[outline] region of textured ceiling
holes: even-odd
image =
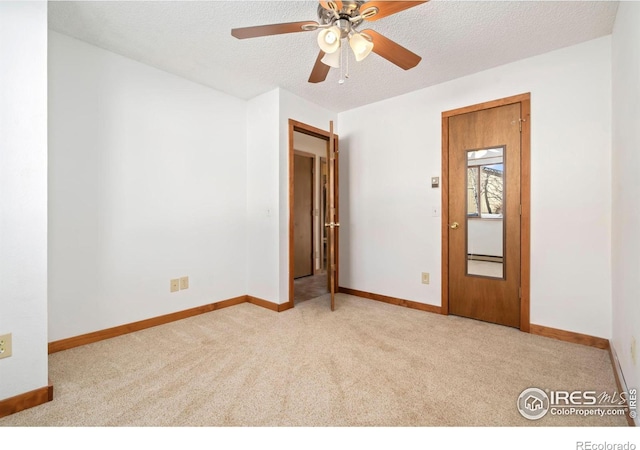
[[[249,99],[279,86],[328,109],[339,112],[436,84],[500,65],[609,34],[612,30],[618,3],[589,1],[457,1],[435,0],[364,25],[360,29],[371,28],[423,57],[417,68],[405,71],[373,53],[360,63],[350,60],[350,76],[344,84],[338,84],[339,69],[331,69],[326,82],[311,85],[307,80],[318,53],[315,31],[239,40],[230,35],[231,28],[295,21],[316,20],[317,1],[218,1],[80,1],[76,2],[56,1],[49,3],[49,25],[51,29],[243,99]]]

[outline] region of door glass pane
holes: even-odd
[[[504,278],[504,220],[503,213],[505,196],[504,185],[505,174],[504,155],[504,147],[484,149],[467,151],[467,224],[466,228],[467,238],[467,275],[482,276],[496,278]]]
[[[467,186],[467,212],[468,216],[478,217],[480,213],[479,202],[480,197],[479,192],[479,186],[478,167],[468,167],[467,172],[468,183]]]

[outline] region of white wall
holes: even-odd
[[[165,314],[246,294],[246,254],[243,250],[246,245],[246,103],[218,92],[57,33],[51,31],[49,53],[50,180],[49,305],[50,341],[56,340]],[[174,293],[169,293],[169,279],[190,276],[190,289]]]
[[[613,47],[613,139],[612,171],[613,177],[612,207],[613,227],[612,250],[613,303],[613,347],[619,358],[628,388],[640,388],[640,250],[640,199],[640,102],[640,26],[640,3],[620,2],[612,39]],[[631,356],[631,343],[634,338],[638,346],[635,363]]]
[[[280,295],[278,303],[288,302],[289,242],[288,236],[289,228],[289,166],[289,129],[288,120],[291,119],[328,131],[330,121],[334,121],[334,130],[337,130],[337,114],[305,100],[283,89],[279,89],[280,103],[279,115],[280,125],[279,154],[279,181],[280,191],[279,216],[280,220],[279,231],[279,263],[280,271],[279,275]]]
[[[275,302],[280,298],[279,285],[280,268],[279,263],[279,150],[279,90],[273,90],[248,101],[247,119],[247,271],[248,295]]]
[[[599,39],[524,60],[339,114],[339,130],[342,142],[341,181],[341,286],[437,305],[441,304],[441,218],[432,216],[431,207],[441,205],[441,189],[431,189],[430,176],[441,176],[441,112],[456,108],[528,92],[532,95],[531,323],[608,338],[611,334],[611,206],[611,36]],[[431,285],[421,285],[420,272],[431,272]]]
[[[0,334],[12,333],[13,356],[0,360],[0,400],[8,398],[46,386],[48,365],[47,346],[47,2],[0,2],[0,320]]]

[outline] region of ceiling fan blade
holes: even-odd
[[[231,34],[238,39],[242,39],[274,35],[298,32],[306,31],[310,31],[314,29],[317,29],[318,23],[313,21],[304,21],[300,22],[296,22],[275,24],[249,27],[232,29]],[[303,29],[305,25],[309,26],[309,29]]]
[[[378,10],[377,14],[367,18],[364,20],[375,21],[397,13],[418,5],[428,2],[430,0],[420,1],[404,1],[374,0],[372,1],[368,1],[361,6],[361,12],[372,7],[376,7]]]
[[[308,81],[311,83],[318,83],[324,81],[326,78],[330,69],[330,66],[324,64],[321,60],[326,53],[321,50],[318,56]]]
[[[319,2],[321,6],[325,9],[330,10],[340,11],[342,9],[343,5],[342,6],[342,1],[338,0],[333,0],[335,1],[321,1]]]
[[[400,67],[405,70],[413,68],[421,61],[421,57],[382,35],[372,30],[368,29],[360,32],[370,37],[374,45],[372,51]]]

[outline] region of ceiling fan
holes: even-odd
[[[308,82],[317,83],[325,80],[331,67],[340,67],[340,53],[342,40],[347,40],[354,54],[356,61],[360,61],[373,52],[405,70],[415,67],[420,62],[421,57],[371,29],[358,31],[358,27],[365,21],[375,21],[429,1],[412,1],[378,0],[367,1],[357,0],[345,0],[341,1],[319,1],[318,10],[318,21],[307,21],[275,24],[231,29],[231,35],[239,39],[243,39],[289,33],[319,30],[317,40],[320,50]]]

